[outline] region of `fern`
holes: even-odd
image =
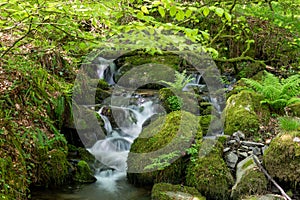
[[[300,95],[300,74],[294,75],[286,79],[281,80],[277,77],[272,74],[265,71],[265,75],[261,83],[252,79],[242,78],[242,79],[246,85],[248,85],[257,92],[263,95],[264,99],[260,102],[270,105],[270,107],[276,110],[278,110],[282,109],[286,106],[296,102],[300,102],[300,98],[296,97]]]
[[[177,71],[175,71],[175,78],[174,82],[171,82],[162,80],[159,82],[164,83],[168,85],[172,88],[176,90],[182,90],[186,84],[187,84],[193,80],[195,79],[193,78],[189,75],[189,76],[186,75],[186,71],[185,70],[181,73],[180,73]]]

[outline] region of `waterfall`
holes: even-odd
[[[131,144],[132,144],[134,139],[139,135],[142,130],[142,127],[145,121],[153,115],[157,113],[154,104],[152,100],[143,98],[143,100],[138,96],[136,105],[120,106],[115,106],[113,105],[109,106],[113,115],[116,125],[112,125],[107,116],[103,115],[103,109],[108,106],[101,107],[97,112],[100,116],[104,123],[104,127],[107,133],[107,137],[102,140],[98,140],[88,151],[92,153],[98,161],[105,166],[98,168],[95,175],[98,180],[98,184],[104,189],[111,192],[115,191],[117,186],[116,181],[125,177],[126,175],[127,163],[126,163]],[[127,95],[123,95],[122,98],[126,99],[131,98]]]
[[[99,79],[103,79],[107,82],[112,85],[115,84],[113,77],[116,70],[116,66],[114,62],[114,60],[108,60],[104,58],[100,57],[98,57],[94,62],[97,66],[97,74]]]

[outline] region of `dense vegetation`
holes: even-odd
[[[99,0],[78,0],[62,1],[32,0],[24,1],[12,0],[8,1],[0,0],[0,148],[0,199],[25,199],[30,198],[29,186],[34,185],[58,185],[65,181],[68,175],[68,163],[64,162],[68,149],[66,140],[61,132],[61,128],[71,115],[66,114],[70,109],[73,83],[78,69],[88,54],[97,47],[116,50],[127,48],[124,41],[130,41],[130,49],[140,49],[149,54],[156,55],[163,54],[168,46],[176,46],[179,50],[199,48],[209,53],[224,76],[229,74],[238,78],[250,78],[259,71],[266,70],[266,76],[262,82],[244,79],[245,83],[253,86],[255,91],[264,95],[262,102],[269,105],[279,114],[284,114],[284,107],[299,100],[293,97],[299,97],[300,47],[300,0],[290,0],[265,1],[229,0],[224,1],[212,0],[162,0],[158,1],[138,0],[105,1]],[[167,100],[174,106],[170,110],[178,110],[182,105],[175,95]],[[290,121],[283,117],[280,121],[283,128]],[[296,120],[293,126],[299,128],[299,121]],[[190,46],[189,40],[197,45]],[[47,159],[53,159],[49,165]],[[60,171],[59,177],[54,173]]]

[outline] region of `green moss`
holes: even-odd
[[[208,130],[212,119],[212,115],[205,115],[198,117],[200,118],[199,123],[202,129],[203,133],[204,136],[206,134]]]
[[[299,102],[297,103],[296,103],[289,105],[288,106],[289,109],[291,114],[295,116],[300,117],[300,102]]]
[[[195,188],[191,187],[184,186],[180,185],[174,185],[166,183],[158,183],[154,185],[152,189],[151,198],[153,200],[171,200],[176,199],[178,199],[171,195],[174,194],[178,194],[183,198],[182,196],[186,195],[186,199],[203,200],[207,199],[201,195]]]
[[[229,199],[230,194],[229,189],[233,184],[233,178],[226,164],[222,158],[222,144],[218,142],[213,140],[209,141],[204,140],[203,146],[208,146],[203,148],[199,150],[201,156],[197,159],[190,162],[187,169],[186,181],[186,185],[194,187],[199,190],[201,194],[202,194],[208,198],[219,200]]]
[[[224,124],[225,128],[224,133],[230,135],[239,130],[245,133],[246,137],[250,137],[259,130],[260,124],[264,124],[268,122],[270,116],[270,112],[266,106],[261,105],[260,101],[262,100],[262,96],[253,92],[247,91],[242,91],[234,96],[233,94],[227,101],[226,106],[224,113],[225,122]]]
[[[69,169],[71,166],[67,160],[66,155],[66,153],[60,150],[56,149],[50,150],[49,152],[47,148],[40,147],[42,148],[39,148],[39,154],[40,164],[38,167],[38,169],[37,184],[43,186],[47,187],[51,186],[51,187],[60,185],[64,183],[69,174]]]
[[[272,177],[279,179],[280,181],[284,181],[288,182],[292,185],[295,186],[300,183],[300,146],[298,142],[293,141],[295,137],[300,137],[300,131],[293,131],[295,132],[283,133],[279,134],[275,139],[273,139],[267,150],[265,152],[263,158],[264,164],[266,168]]]
[[[79,161],[76,167],[76,173],[75,171],[74,181],[82,183],[92,183],[96,181],[96,178],[94,177],[92,172],[87,162],[83,161]]]
[[[88,151],[84,148],[80,147],[76,150],[78,151],[78,155],[79,159],[85,161],[89,163],[93,163],[95,160],[94,154],[93,156],[89,151]]]
[[[144,129],[138,138],[134,142],[131,147],[130,153],[137,153],[138,157],[136,154],[129,154],[128,161],[127,160],[129,171],[134,172],[134,171],[145,172],[143,173],[128,173],[128,181],[136,185],[150,185],[159,182],[180,183],[184,177],[185,161],[182,156],[186,155],[186,151],[191,145],[195,137],[202,138],[202,133],[198,126],[197,117],[187,112],[176,111],[169,114],[165,117],[160,117]]]
[[[18,167],[13,162],[11,158],[10,157],[6,157],[4,158],[0,158],[0,178],[1,176],[0,183],[0,199],[5,199],[9,200],[14,199],[26,199],[29,191],[27,188],[29,184],[26,179],[26,169],[24,165],[17,170],[14,170],[15,167]]]
[[[243,176],[241,180],[237,185],[235,190],[233,191],[232,196],[233,199],[239,199],[243,196],[251,195],[256,194],[256,195],[264,193],[267,189],[267,186],[268,182],[264,174],[258,170],[254,169],[250,169],[252,170],[248,170]]]

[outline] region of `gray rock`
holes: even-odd
[[[230,151],[230,147],[225,147],[227,148],[224,148],[223,152],[225,153],[229,151]]]
[[[262,147],[265,145],[263,143],[259,143],[250,141],[242,141],[241,144],[247,146],[251,147],[249,146],[255,147],[253,146]]]
[[[253,154],[257,156],[262,154],[261,153],[261,152],[260,148],[256,147],[254,148],[253,149]]]
[[[232,145],[236,143],[236,140],[229,140],[228,143],[228,145]]]
[[[247,146],[242,145],[241,148],[243,150],[248,151],[249,147]]]
[[[239,156],[244,157],[242,158],[246,158],[248,155],[248,153],[246,152],[239,152]]]
[[[236,164],[238,160],[238,157],[235,153],[231,152],[225,156],[225,158],[227,165],[231,168],[235,168]]]
[[[244,132],[238,131],[234,133],[233,134],[234,137],[239,137],[240,140],[244,140],[245,138],[245,134],[243,133]]]

